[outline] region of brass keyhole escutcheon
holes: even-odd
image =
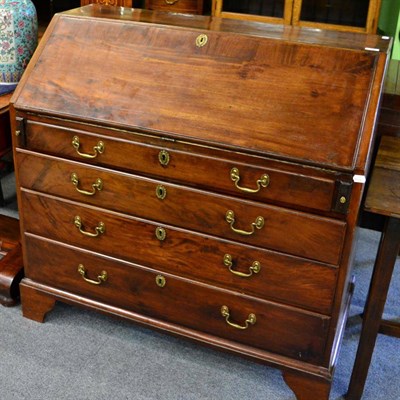
[[[170,160],[170,156],[167,150],[161,150],[158,155],[159,161],[161,165],[166,166],[168,165]]]
[[[165,229],[161,227],[157,227],[155,231],[156,238],[161,241],[164,241],[166,237],[166,231]]]
[[[208,39],[207,35],[203,34],[200,34],[196,39],[196,46],[198,47],[202,47],[206,45],[208,41]]]
[[[165,286],[166,284],[166,279],[165,277],[161,275],[157,275],[156,278],[156,282],[157,286],[161,287],[161,288]]]
[[[166,198],[167,192],[166,188],[162,185],[157,185],[156,190],[156,195],[158,199],[162,200]]]

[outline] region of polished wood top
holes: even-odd
[[[365,204],[365,210],[379,214],[400,218],[400,137],[383,136],[379,148],[369,187]]]
[[[146,10],[145,9],[103,6],[99,4],[92,4],[87,6],[67,11],[63,13],[71,16],[88,17],[93,17],[107,19],[115,19],[129,21],[138,21],[146,23],[169,25],[178,25],[191,28],[211,31],[228,32],[287,40],[287,41],[307,43],[318,45],[328,45],[335,47],[362,50],[366,48],[372,48],[382,52],[387,52],[391,47],[391,42],[389,38],[381,35],[368,35],[364,33],[347,32],[301,27],[296,27],[287,25],[263,23],[254,21],[215,17],[199,15],[192,15]]]

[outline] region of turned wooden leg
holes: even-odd
[[[31,319],[38,322],[43,322],[46,314],[53,309],[56,300],[52,297],[24,283],[24,280],[21,281],[20,288],[22,311],[24,317]]]
[[[331,387],[331,381],[323,378],[298,372],[283,371],[282,375],[286,383],[296,396],[297,400],[328,400]]]

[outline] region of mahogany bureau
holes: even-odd
[[[351,294],[351,266],[358,213],[369,163],[390,39],[377,36],[319,31],[241,21],[91,5],[55,16],[12,99],[13,134],[25,271],[21,286],[22,315],[41,322],[57,300],[72,303],[122,317],[281,368],[284,378],[299,400],[328,399]]]

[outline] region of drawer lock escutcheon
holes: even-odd
[[[255,260],[249,268],[249,273],[245,273],[238,271],[233,270],[233,266],[232,257],[230,254],[225,254],[223,259],[224,265],[228,267],[230,272],[235,275],[246,278],[251,276],[260,272],[261,268],[260,262]]]
[[[74,221],[74,225],[76,226],[80,233],[81,233],[86,236],[91,237],[96,237],[105,232],[105,225],[103,222],[99,222],[98,224],[99,225],[95,227],[95,233],[89,232],[84,230],[83,227],[83,225],[80,216],[75,216]]]
[[[78,192],[84,195],[91,196],[92,196],[96,193],[96,189],[97,191],[101,191],[103,188],[103,183],[101,179],[99,178],[96,179],[95,183],[91,184],[93,190],[89,191],[81,189],[78,187],[79,183],[79,179],[77,174],[72,172],[71,177],[71,181],[75,187]]]
[[[91,154],[83,153],[79,151],[80,145],[80,140],[78,136],[74,136],[72,140],[72,145],[76,151],[78,155],[84,158],[92,159],[97,157],[99,154],[103,154],[104,150],[105,147],[104,142],[100,141],[93,147],[93,154]]]
[[[166,238],[166,231],[165,229],[161,227],[157,227],[155,231],[156,238],[161,241],[164,241]]]
[[[158,199],[162,200],[166,198],[167,193],[167,189],[162,185],[157,185],[156,190],[156,195]]]
[[[162,288],[166,285],[166,279],[165,277],[161,275],[157,275],[156,278],[156,282],[157,286],[158,286]]]
[[[86,277],[87,272],[83,264],[79,264],[78,267],[78,272],[86,282],[91,283],[89,284],[99,285],[107,280],[108,276],[107,272],[103,270],[97,277],[97,280],[93,280]]]
[[[170,156],[168,152],[169,151],[163,150],[162,149],[159,153],[158,157],[159,161],[162,166],[166,166],[168,165],[170,160]]]
[[[202,47],[206,45],[208,41],[208,36],[205,34],[200,34],[196,39],[196,46],[198,47]]]
[[[262,216],[258,216],[255,221],[255,222],[251,223],[252,230],[250,231],[246,231],[238,229],[233,226],[235,222],[235,215],[233,211],[232,210],[228,210],[225,217],[226,221],[230,226],[232,231],[238,234],[246,236],[249,236],[255,233],[255,229],[262,229],[264,225],[264,219]]]
[[[240,325],[232,322],[229,320],[230,316],[230,312],[228,307],[224,304],[221,308],[221,315],[224,317],[227,324],[237,329],[244,330],[248,328],[249,324],[254,325],[256,322],[256,315],[252,313],[249,314],[247,319],[246,320],[244,325]]]
[[[234,183],[236,188],[246,193],[255,193],[259,192],[262,188],[267,188],[270,182],[270,179],[268,174],[263,174],[260,179],[256,180],[257,189],[252,189],[239,186],[240,177],[240,173],[238,168],[232,168],[230,172],[230,177],[231,179]]]

